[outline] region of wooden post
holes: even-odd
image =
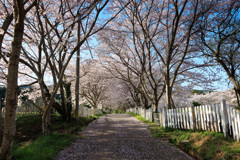
[[[167,119],[167,126],[170,127],[171,127],[171,111],[170,113],[171,109],[166,109]]]
[[[204,130],[208,130],[208,129],[207,126],[208,128],[207,123],[207,112],[206,105],[203,105],[203,120],[204,126]]]
[[[229,135],[232,135],[235,140],[235,130],[234,121],[235,121],[234,117],[235,117],[233,109],[231,108],[227,105],[228,115],[229,129]]]
[[[189,121],[189,114],[188,107],[185,107],[185,111],[186,119],[186,126],[187,128],[185,129],[190,129],[190,128],[189,124],[190,126]]]
[[[150,122],[151,121],[150,118],[150,113],[151,115],[150,110],[149,108],[147,112],[148,114],[147,113],[147,118]]]
[[[176,109],[177,108],[173,109],[174,119],[174,128],[177,128],[177,118]]]
[[[153,122],[154,121],[154,117],[152,108],[148,109],[150,110],[150,121]]]
[[[226,100],[223,99],[221,103],[221,107],[222,121],[222,126],[224,134],[225,137],[229,136],[229,125],[228,118],[227,109]]]
[[[176,109],[177,108],[173,109],[174,119],[174,128],[177,128],[177,116],[176,112],[177,114]]]
[[[146,108],[144,108],[144,117],[146,120]]]
[[[187,129],[187,123],[186,112],[185,107],[182,108],[183,112],[183,116],[184,124],[184,129]]]
[[[237,122],[236,124],[237,117],[235,116],[237,116],[235,111],[237,111],[235,109],[231,108],[231,116],[232,114],[231,119],[229,122],[231,121],[232,123],[232,134],[234,138],[234,139],[238,139],[238,133]]]
[[[163,119],[164,121],[163,116],[163,110],[165,109],[161,108],[160,111],[161,112],[160,115],[160,126],[163,126]]]
[[[178,109],[180,108],[176,108],[176,119],[177,123],[176,121],[177,125],[177,128],[180,129],[179,120],[179,113]]]
[[[170,127],[171,127],[172,124],[171,119],[171,109],[167,109],[167,120],[168,124],[167,122],[169,128]]]
[[[154,113],[153,116],[154,122],[158,125],[160,125],[160,113]]]
[[[182,128],[180,129],[185,129],[184,118],[183,108],[180,108],[181,115],[180,113],[181,117],[180,119],[181,125]]]
[[[204,130],[203,125],[203,119],[202,110],[202,106],[197,107],[199,108],[199,112],[200,122],[199,121],[200,125],[200,130]]]
[[[190,111],[190,115],[191,129],[193,129],[195,132],[196,128],[196,123],[195,112],[194,107],[192,104],[190,108],[189,107]]]
[[[197,106],[195,107],[194,108],[195,117],[196,129],[200,130],[199,129],[200,127],[199,126],[199,112],[198,108],[200,107]]]
[[[215,106],[217,105],[212,105],[211,108],[212,106],[213,114],[213,123],[212,123],[214,127],[214,131],[217,132],[218,131],[217,126],[216,112],[216,107]]]
[[[179,129],[182,129],[181,120],[181,115],[180,108],[177,109],[178,115],[178,123]]]
[[[237,115],[236,117],[238,124],[238,136],[237,140],[239,143],[240,137],[240,115],[239,111],[236,111]]]
[[[167,110],[165,106],[163,109],[163,127],[166,128],[167,128],[167,124],[168,126],[167,121]]]
[[[208,130],[211,131],[212,131],[211,128],[211,122],[210,124],[211,119],[210,116],[211,118],[210,107],[209,105],[206,106],[207,112],[207,120]]]
[[[214,105],[216,106],[216,111],[217,115],[216,113],[217,119],[217,127],[219,132],[221,132],[221,128],[220,123],[221,125],[220,113],[219,108],[219,104]]]

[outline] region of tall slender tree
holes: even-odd
[[[6,159],[10,160],[12,155],[12,149],[14,141],[16,127],[15,122],[17,104],[18,88],[18,73],[19,59],[22,46],[23,35],[24,31],[24,23],[25,15],[24,2],[21,0],[14,0],[13,3],[13,10],[14,30],[10,56],[8,70],[7,84],[6,99],[6,105],[5,107],[6,109],[4,125],[4,133],[0,151],[0,159]]]
[[[76,105],[75,113],[75,117],[78,118],[79,114],[79,85],[80,81],[79,83],[80,75],[80,48],[78,48],[76,58],[76,70],[75,85],[75,107]],[[78,38],[77,38],[78,40],[78,44],[80,41],[80,27],[81,23],[80,25],[81,14],[78,14],[78,20],[79,18],[78,25],[78,29],[77,34]]]

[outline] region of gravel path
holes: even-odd
[[[192,158],[177,148],[173,146],[169,143],[159,139],[152,138],[147,126],[140,121],[129,115],[125,114],[112,114],[108,115],[105,115],[101,117],[93,122],[81,132],[82,138],[79,139],[64,150],[60,152],[58,156],[53,159],[58,160],[146,160],[150,159],[155,160],[165,159],[168,160],[172,159],[174,160],[178,159],[185,160],[192,159]]]

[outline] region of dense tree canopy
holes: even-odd
[[[240,25],[239,20],[240,12],[240,4],[238,0],[221,0],[217,1],[207,0],[174,0],[113,0],[97,0],[89,1],[83,0],[63,1],[27,0],[23,1],[17,0],[10,1],[0,0],[0,85],[6,86],[6,94],[2,95],[2,87],[0,97],[5,97],[6,105],[4,132],[4,137],[1,141],[0,159],[11,159],[11,151],[15,133],[15,112],[18,105],[18,91],[20,87],[32,87],[31,92],[23,92],[20,96],[40,110],[44,109],[42,119],[42,126],[43,134],[50,134],[50,115],[53,108],[66,120],[71,119],[71,112],[74,107],[73,102],[79,103],[82,101],[86,102],[94,108],[101,106],[105,107],[140,106],[146,109],[152,107],[157,114],[159,107],[166,106],[170,108],[186,105],[197,104],[196,99],[200,103],[213,102],[202,95],[198,96],[192,95],[190,91],[195,87],[210,86],[215,81],[219,80],[217,67],[226,73],[233,85],[236,97],[232,96],[232,91],[229,100],[232,104],[239,105],[240,89],[239,80],[240,52]],[[214,100],[214,93],[208,93]],[[79,94],[82,100],[78,101]]]

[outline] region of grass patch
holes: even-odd
[[[81,117],[78,119],[74,119],[74,118],[67,122],[62,120],[61,116],[53,115],[51,117],[51,135],[46,136],[42,136],[41,131],[41,122],[42,118],[41,115],[28,115],[19,117],[16,121],[16,133],[15,142],[13,150],[13,159],[20,160],[46,160],[51,159],[59,153],[59,151],[63,149],[74,141],[78,136],[78,132],[82,130],[90,123],[97,118],[103,115],[98,115],[91,117]]]
[[[22,146],[16,145],[14,147],[13,155],[13,159],[20,160],[49,160],[53,159],[56,154],[65,147],[70,144],[75,139],[74,136],[68,134],[60,133],[53,133],[53,134],[46,136],[41,136],[31,143],[26,143]]]
[[[98,119],[100,118],[98,117],[100,117],[106,114],[107,113],[102,113],[104,114],[97,114],[91,117]]]
[[[148,124],[148,127],[153,137],[160,138],[170,142],[193,156],[198,159],[212,160],[219,159],[240,159],[240,143],[235,140],[228,138],[224,137],[223,133],[204,131],[197,131],[195,132],[191,130],[183,130],[168,128],[164,129],[164,128],[159,126],[154,123],[150,122],[139,115],[133,114],[131,113],[134,117]]]

